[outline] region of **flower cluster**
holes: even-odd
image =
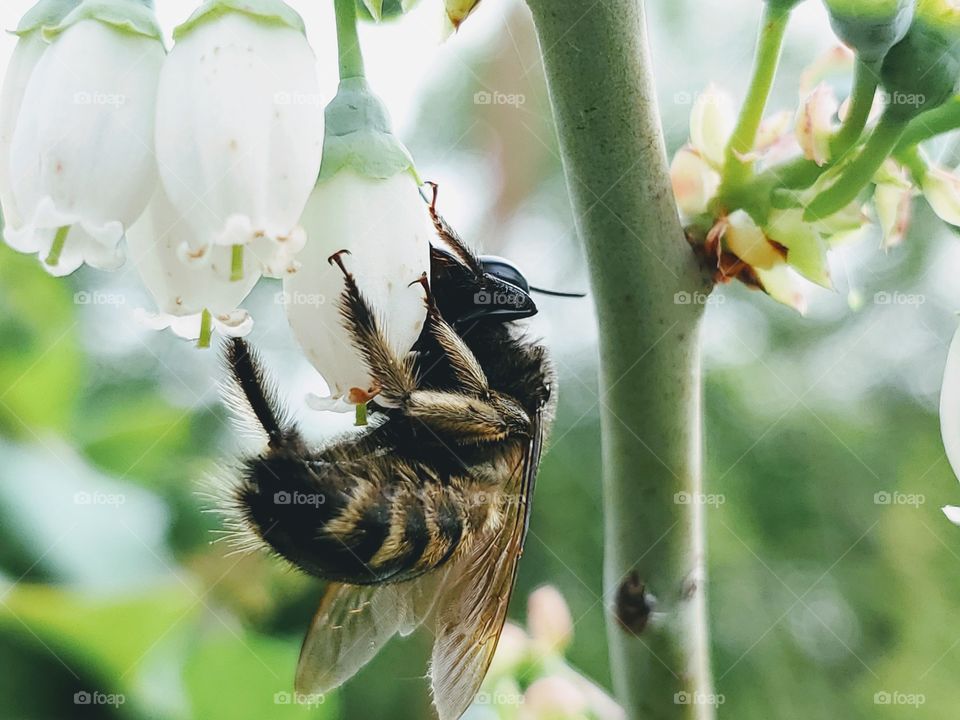
[[[376,395],[367,369],[358,356],[339,312],[345,275],[327,259],[344,250],[348,267],[381,317],[390,342],[401,354],[411,350],[426,316],[421,287],[409,286],[429,269],[430,218],[410,155],[391,131],[388,112],[366,82],[357,40],[355,0],[336,0],[341,83],[335,98],[322,100],[313,53],[301,17],[282,0],[206,0],[173,32],[174,44],[167,49],[150,0],[39,0],[15,30],[19,38],[0,96],[0,200],[4,217],[3,238],[14,250],[35,255],[51,274],[68,275],[84,264],[102,270],[133,268],[156,303],[156,312],[138,312],[145,323],[209,345],[212,331],[236,336],[248,333],[254,321],[240,305],[262,277],[282,279],[285,308],[294,334],[332,391],[317,407],[349,408]],[[380,17],[381,3],[366,3]]]
[[[766,100],[775,72],[783,35],[794,3],[767,0],[754,72],[746,99],[738,113],[731,97],[713,85],[698,97],[691,111],[689,143],[678,151],[671,164],[671,178],[681,216],[694,249],[712,269],[717,283],[738,279],[803,312],[809,282],[831,288],[828,250],[863,234],[873,219],[879,227],[885,249],[901,243],[908,228],[914,196],[922,195],[939,218],[955,226],[960,222],[960,177],[953,170],[931,163],[919,144],[933,135],[960,127],[960,100],[955,95],[960,74],[960,10],[945,0],[827,0],[832,25],[843,45],[815,60],[801,76],[797,111],[765,115]],[[850,96],[839,103],[830,78],[852,72]]]
[[[468,720],[530,720],[548,718],[559,720],[590,717],[599,720],[624,720],[626,714],[604,691],[573,669],[563,657],[573,638],[573,621],[568,607],[560,592],[550,586],[542,586],[529,596],[527,610],[527,630],[511,623],[505,624],[491,667],[472,707],[464,717]]]

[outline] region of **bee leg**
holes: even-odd
[[[425,274],[414,283],[420,283],[424,288],[428,327],[449,360],[451,367],[465,394],[484,399],[489,398],[490,392],[488,380],[477,358],[459,335],[442,317],[436,305]]]
[[[417,387],[413,371],[413,357],[399,358],[389,345],[369,304],[357,285],[355,278],[343,263],[343,255],[350,255],[349,251],[342,250],[328,257],[329,262],[338,266],[344,276],[345,286],[340,298],[340,308],[356,346],[363,356],[379,391],[378,397],[387,405],[400,405]]]
[[[474,254],[459,236],[437,212],[436,207],[438,192],[438,185],[433,182],[425,182],[432,188],[432,196],[429,206],[429,212],[433,223],[438,235],[459,260],[463,264],[479,276],[483,272],[479,262]]]

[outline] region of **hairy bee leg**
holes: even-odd
[[[475,255],[460,237],[437,212],[436,206],[439,189],[437,183],[428,181],[424,183],[432,188],[432,196],[429,206],[429,212],[435,228],[439,236],[461,262],[479,276],[482,275],[482,269]]]
[[[236,387],[244,397],[235,403],[239,410],[252,412],[253,416],[267,435],[270,446],[275,448],[299,437],[282,410],[271,379],[262,368],[258,356],[242,338],[232,338],[226,345],[225,359]]]
[[[442,317],[435,302],[425,274],[414,283],[419,283],[424,287],[428,327],[449,360],[452,368],[465,393],[484,399],[489,398],[490,390],[488,380],[477,358],[464,341]]]
[[[390,347],[379,328],[374,315],[358,287],[354,277],[345,267],[340,252],[331,256],[329,260],[340,268],[345,278],[345,289],[340,301],[343,316],[354,337],[355,344],[366,360],[375,380],[380,386],[380,398],[395,406],[412,419],[419,421],[436,432],[455,435],[465,442],[494,442],[507,437],[511,429],[510,420],[491,404],[483,399],[462,393],[418,389],[412,366],[412,359],[399,359]]]
[[[413,372],[412,358],[399,358],[391,348],[380,328],[375,315],[359,288],[352,273],[345,267],[342,256],[351,254],[346,250],[342,250],[328,257],[329,262],[338,266],[344,276],[345,286],[340,298],[340,312],[353,338],[355,346],[365,359],[379,390],[378,396],[388,404],[399,405],[418,387]]]

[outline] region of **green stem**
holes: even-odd
[[[203,349],[210,347],[212,334],[212,315],[207,309],[203,309],[201,316],[201,324],[199,337],[197,343],[197,347]]]
[[[922,112],[910,121],[897,145],[898,151],[941,134],[960,128],[960,96],[955,96],[938,107]]]
[[[790,11],[774,7],[770,4],[765,4],[761,24],[760,35],[753,67],[753,72],[746,98],[726,151],[723,186],[734,188],[745,181],[751,175],[753,161],[741,159],[752,151],[778,65],[781,49]]]
[[[856,143],[862,134],[868,120],[874,101],[878,84],[878,76],[876,71],[858,58],[855,66],[853,85],[847,117],[840,129],[830,141],[830,149],[832,158],[839,158]]]
[[[902,119],[893,117],[887,112],[878,123],[863,148],[854,160],[847,165],[829,187],[820,192],[810,203],[804,213],[804,221],[815,221],[826,217],[840,210],[853,200],[870,181],[883,162],[891,153],[904,132],[907,123]]]
[[[368,424],[367,415],[367,407],[366,403],[358,403],[355,407],[355,426],[360,427],[366,426]]]
[[[334,0],[339,57],[339,74],[341,80],[358,77],[364,77],[364,62],[357,32],[357,21],[355,0]]]
[[[609,609],[607,628],[616,693],[630,718],[649,720],[714,718],[714,706],[706,702],[675,703],[677,692],[711,694],[706,603],[704,522],[702,505],[677,502],[677,493],[701,493],[701,385],[700,328],[704,303],[682,301],[702,297],[710,288],[686,242],[671,191],[641,0],[604,0],[585,14],[581,0],[528,0],[539,39],[574,218],[587,257],[599,328],[605,543],[603,603]],[[656,597],[656,619],[636,623],[653,601]],[[633,624],[621,624],[616,617],[633,618]],[[576,27],[576,42],[570,41],[569,28]]]
[[[230,281],[234,282],[242,280],[244,275],[244,246],[238,244],[232,246],[231,253],[231,264]]]
[[[58,265],[70,228],[69,226],[63,226],[57,230],[51,247],[45,261],[47,265],[52,267]]]

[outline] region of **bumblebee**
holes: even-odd
[[[274,383],[244,340],[232,339],[226,353],[235,398],[267,436],[267,447],[260,455],[245,460],[238,478],[227,492],[228,527],[276,553],[306,573],[331,581],[304,640],[296,675],[297,692],[322,694],[350,679],[395,634],[406,635],[425,623],[435,636],[430,669],[433,697],[440,720],[456,720],[470,706],[489,667],[504,623],[528,527],[531,500],[543,446],[556,404],[554,372],[545,347],[526,338],[515,322],[538,312],[523,274],[506,259],[475,256],[436,211],[436,185],[430,210],[439,240],[431,247],[431,278],[421,278],[427,309],[424,330],[410,354],[399,356],[388,345],[377,318],[351,273],[349,253],[341,252],[329,258],[344,272],[344,289],[338,301],[342,319],[380,392],[370,405],[371,423],[364,431],[319,448],[309,446],[277,401]]]

